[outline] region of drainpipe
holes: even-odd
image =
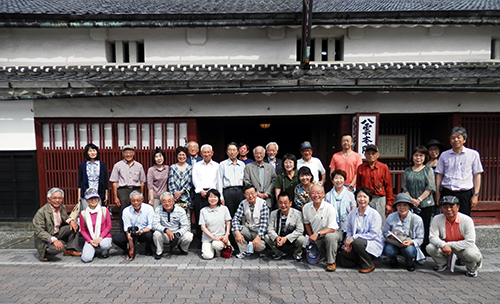
[[[302,23],[302,40],[301,51],[302,49],[301,58],[301,69],[305,70],[309,69],[311,41],[311,34],[312,16],[312,12],[313,0],[303,0]]]

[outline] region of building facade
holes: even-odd
[[[211,1],[198,0],[195,4],[167,1],[108,2],[107,6],[69,1],[53,1],[51,7],[41,0],[15,1],[0,4],[0,95],[0,156],[3,180],[1,193],[10,198],[1,203],[0,219],[28,219],[44,200],[45,190],[56,185],[68,191],[69,206],[76,201],[76,175],[78,163],[83,160],[82,149],[88,142],[97,143],[109,168],[120,158],[120,146],[131,144],[137,147],[138,160],[149,167],[151,151],[158,146],[168,150],[168,163],[174,163],[172,149],[191,140],[214,145],[216,161],[225,159],[224,148],[228,141],[246,142],[255,147],[276,140],[280,145],[279,155],[289,152],[299,155],[300,142],[307,140],[313,143],[316,155],[327,165],[332,154],[340,149],[339,138],[342,133],[355,131],[357,117],[370,112],[377,116],[377,136],[386,140],[392,137],[403,142],[404,152],[383,158],[393,172],[397,191],[399,174],[409,163],[412,148],[435,137],[448,146],[448,132],[454,125],[464,125],[469,131],[468,146],[480,152],[485,170],[479,205],[474,214],[477,222],[496,223],[500,218],[499,162],[500,152],[500,94],[500,5],[495,1],[425,1],[417,4],[388,1],[315,1],[313,6],[309,67],[301,66],[302,27],[302,3],[298,1],[235,1],[221,6]]]

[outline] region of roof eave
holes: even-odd
[[[239,26],[265,26],[288,25],[293,26],[301,24],[301,12],[277,13],[265,13],[239,14],[235,13],[219,14],[120,14],[108,15],[104,14],[94,15],[46,14],[0,14],[0,28],[77,28],[86,27],[90,28],[101,27],[212,27]],[[440,24],[453,25],[500,25],[500,11],[428,11],[424,12],[414,11],[396,12],[333,12],[322,13],[318,12],[313,14],[313,25],[370,25],[391,24],[436,25]]]

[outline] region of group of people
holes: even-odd
[[[48,191],[46,204],[35,214],[36,245],[42,261],[49,260],[64,248],[60,240],[68,241],[64,254],[81,256],[83,262],[92,262],[96,248],[101,247],[103,257],[108,257],[112,242],[122,249],[129,259],[134,259],[136,242],[146,242],[146,254],[161,260],[165,245],[169,245],[169,253],[186,254],[194,236],[201,239],[201,258],[210,259],[219,255],[224,248],[235,247],[236,258],[243,259],[255,252],[265,255],[266,247],[271,249],[275,260],[290,254],[296,261],[302,260],[304,248],[319,252],[325,261],[327,271],[335,271],[337,262],[346,267],[359,266],[362,273],[369,273],[375,268],[374,259],[386,254],[392,267],[398,267],[397,254],[404,255],[407,270],[415,271],[415,262],[423,262],[427,253],[436,261],[436,271],[446,270],[450,256],[456,255],[465,262],[468,276],[476,276],[482,257],[475,244],[475,233],[469,210],[477,203],[482,170],[478,152],[463,146],[468,136],[464,128],[456,127],[451,131],[450,142],[452,149],[443,152],[444,146],[434,139],[428,145],[416,147],[412,154],[413,166],[405,170],[402,180],[402,192],[394,198],[391,177],[388,166],[378,161],[380,154],[377,145],[366,145],[364,153],[366,162],[362,162],[362,156],[352,150],[353,138],[348,133],[341,137],[342,151],[333,155],[330,165],[330,177],[334,188],[325,194],[326,171],[319,159],[312,156],[314,147],[307,141],[300,146],[301,159],[290,153],[278,158],[278,144],[274,142],[253,148],[254,161],[248,159],[249,145],[231,142],[226,146],[227,159],[219,163],[212,160],[213,148],[209,144],[202,145],[200,157],[197,142],[176,149],[177,164],[165,165],[165,153],[160,149],[154,150],[152,156],[153,166],[145,173],[141,164],[134,160],[134,146],[123,146],[123,159],[115,164],[109,179],[114,201],[120,209],[121,233],[112,237],[110,213],[105,206],[109,198],[106,167],[99,159],[99,149],[91,143],[85,147],[85,161],[80,164],[78,175],[80,203],[74,212],[68,216],[63,205],[64,192],[56,187]],[[85,240],[82,252],[78,252],[78,230]],[[191,211],[196,225],[195,236],[191,232]],[[438,214],[437,201],[442,214]]]

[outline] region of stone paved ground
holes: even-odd
[[[139,255],[134,261],[128,262],[114,248],[109,259],[96,258],[92,263],[83,264],[78,257],[58,256],[55,262],[38,262],[35,249],[2,249],[0,253],[0,303],[213,303],[496,303],[500,303],[500,249],[483,249],[484,263],[477,278],[465,277],[463,268],[459,266],[455,273],[437,273],[432,270],[432,261],[418,268],[413,274],[403,269],[391,270],[383,260],[377,260],[375,271],[369,274],[360,274],[356,270],[339,268],[335,273],[324,272],[324,265],[310,265],[289,260],[275,261],[256,258],[242,260],[217,258],[211,261],[203,261],[193,249],[188,256],[175,256],[157,261],[150,257]]]

